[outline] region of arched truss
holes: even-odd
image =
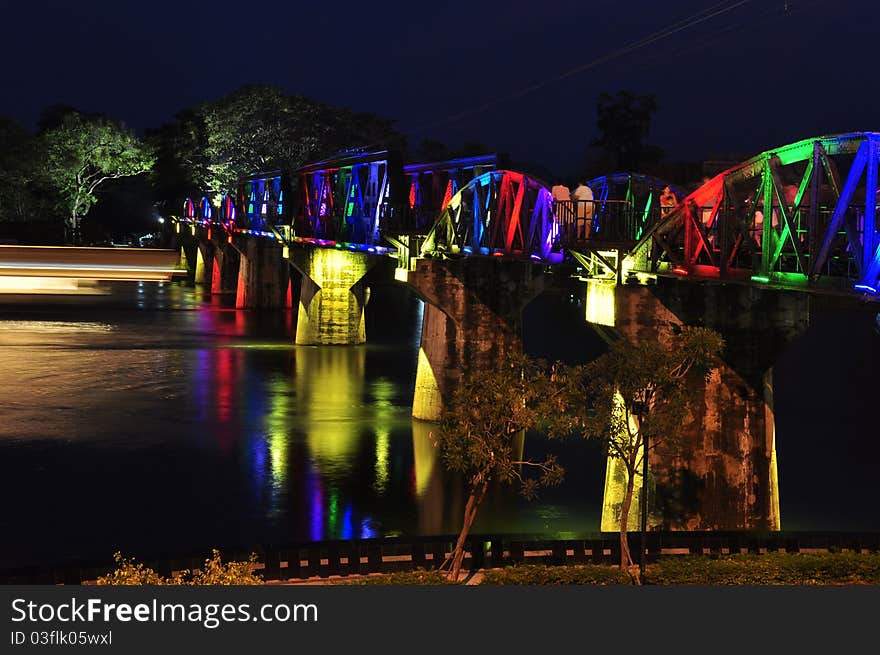
[[[472,179],[488,171],[496,168],[498,158],[494,155],[483,155],[432,162],[413,163],[403,166],[403,172],[407,187],[406,203],[409,216],[408,227],[414,232],[424,232],[432,226],[434,220],[447,206],[455,194]]]
[[[636,270],[663,271],[707,277],[740,278],[782,286],[821,285],[853,287],[863,292],[877,293],[880,270],[880,236],[878,232],[878,158],[880,154],[880,133],[862,132],[808,139],[763,153],[716,176],[681,201],[678,206],[644,234],[631,253]]]
[[[236,212],[235,200],[232,194],[223,194],[220,205],[219,212],[219,219],[221,223],[229,228],[233,227],[236,220],[237,210]]]
[[[296,172],[299,179],[299,209],[295,220],[294,231],[300,237],[341,241],[364,244],[375,244],[379,239],[379,222],[384,217],[389,204],[391,156],[388,151],[357,151],[349,154],[344,153],[326,161],[308,165]]]
[[[281,171],[258,174],[244,179],[239,183],[237,193],[237,211],[233,211],[236,227],[250,229],[258,229],[275,225],[284,222],[284,208],[285,202]]]
[[[212,222],[214,215],[214,210],[207,196],[203,196],[199,202],[198,217],[200,221]]]
[[[182,210],[182,218],[188,222],[192,222],[196,220],[196,205],[191,198],[188,197],[184,200]]]
[[[524,256],[546,261],[561,257],[558,247],[558,225],[555,220],[551,195],[546,186],[522,173],[508,170],[494,170],[476,177],[454,195],[440,215],[422,245],[421,254],[438,253]]]

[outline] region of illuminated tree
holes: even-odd
[[[49,184],[55,188],[67,216],[66,223],[74,242],[79,240],[80,221],[98,200],[96,193],[101,185],[110,180],[136,175],[149,171],[155,162],[152,153],[134,134],[119,123],[101,118],[86,117],[77,113],[69,113],[58,124],[40,136],[45,154],[45,175]]]
[[[435,433],[443,462],[449,470],[464,474],[468,493],[461,529],[453,552],[440,569],[450,566],[450,579],[457,581],[463,560],[466,541],[485,495],[491,482],[515,485],[526,498],[533,498],[540,487],[558,484],[563,478],[563,469],[551,454],[541,461],[534,461],[523,457],[517,443],[525,430],[539,430],[551,437],[567,434],[573,426],[569,417],[570,398],[579,397],[573,390],[574,377],[557,366],[551,371],[541,362],[522,356],[510,356],[497,369],[468,372],[458,386],[450,403],[444,410],[439,428]]]
[[[628,521],[632,503],[636,478],[645,474],[647,467],[646,454],[662,443],[675,448],[681,426],[688,412],[687,381],[694,376],[708,376],[717,365],[724,341],[718,333],[705,328],[685,327],[675,329],[661,340],[646,340],[636,344],[623,340],[615,342],[608,352],[584,367],[584,384],[587,391],[587,409],[583,424],[585,437],[598,439],[603,443],[609,457],[619,460],[626,474],[626,485],[620,511],[621,568],[631,568],[633,564],[627,538]],[[642,480],[642,525],[645,525],[647,484]]]
[[[367,145],[401,146],[404,138],[394,130],[392,121],[369,113],[360,113],[318,102],[302,96],[290,95],[272,85],[247,85],[221,98],[204,103],[179,114],[174,122],[150,133],[150,139],[159,153],[157,187],[168,202],[177,202],[185,190],[193,187],[201,193],[220,194],[233,190],[241,177],[258,172],[280,169],[293,170],[308,162],[343,149]]]

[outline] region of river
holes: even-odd
[[[411,420],[410,414],[423,304],[401,287],[375,287],[366,314],[368,345],[352,347],[299,347],[292,344],[294,313],[237,311],[182,284],[117,283],[102,296],[7,298],[0,305],[0,492],[2,496],[0,567],[82,558],[106,560],[117,550],[132,556],[310,540],[456,532],[463,502],[458,482],[445,473],[432,444],[431,425]],[[868,327],[853,342],[843,341],[824,354],[827,369],[862,345],[855,375],[874,380],[872,389],[823,414],[813,391],[777,391],[783,527],[794,529],[880,529],[872,463],[880,454],[877,429],[867,435],[860,419],[872,397],[876,409],[880,338]],[[567,469],[565,481],[530,503],[505,488],[493,490],[482,509],[474,530],[570,535],[599,530],[604,462],[597,446],[575,438],[551,443],[529,435],[524,448],[534,458],[552,450]],[[536,300],[526,314],[526,347],[533,354],[583,361],[595,355],[602,345],[580,318],[582,310],[555,297]],[[800,377],[800,353],[796,348],[785,368]],[[848,388],[844,382],[824,396],[841,395]],[[857,372],[874,365],[874,374]],[[803,403],[812,404],[804,420]]]

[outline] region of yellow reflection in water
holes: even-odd
[[[371,387],[373,418],[375,426],[375,479],[374,488],[380,494],[384,494],[387,488],[389,471],[389,451],[391,430],[390,426],[393,419],[394,410],[393,401],[396,390],[394,384],[389,380],[381,378],[374,381]]]
[[[269,385],[270,401],[270,410],[267,414],[266,427],[270,457],[271,475],[273,489],[280,489],[284,484],[287,472],[288,446],[287,430],[289,429],[288,402],[287,385],[283,379],[274,378]]]
[[[388,465],[389,447],[390,431],[382,428],[377,428],[376,432],[375,455],[375,480],[374,487],[376,492],[380,494],[384,494],[387,488],[388,480]]]
[[[432,433],[437,427],[436,423],[412,420],[412,431],[414,462],[415,493],[419,509],[419,529],[424,534],[438,534],[444,532],[444,499],[442,475],[438,465],[439,451],[435,445],[436,439]]]
[[[359,423],[364,414],[362,400],[365,372],[365,360],[366,350],[362,347],[344,347],[324,346],[320,347],[299,347],[295,349],[294,384],[298,406],[304,409],[304,425],[306,432],[306,443],[312,457],[322,473],[337,477],[344,477],[355,460],[359,436]]]

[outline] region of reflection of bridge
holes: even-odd
[[[283,307],[298,297],[297,344],[351,344],[365,341],[363,309],[370,295],[364,276],[381,261],[397,260],[396,278],[407,283],[426,303],[412,415],[434,421],[465,368],[492,368],[506,352],[521,350],[521,310],[543,290],[549,275],[575,276],[586,285],[586,316],[604,326],[607,337],[660,338],[669,323],[695,323],[720,330],[727,340],[726,363],[708,383],[690,391],[699,402],[682,430],[690,449],[686,455],[659,451],[651,454],[657,521],[668,528],[779,528],[771,368],[779,352],[806,327],[810,315],[806,292],[875,299],[880,273],[880,243],[876,212],[879,133],[859,133],[807,140],[760,155],[713,178],[688,195],[673,187],[678,204],[670,206],[664,182],[638,174],[609,175],[589,182],[595,199],[588,202],[554,202],[546,185],[523,172],[497,169],[492,156],[404,166],[391,152],[376,150],[349,152],[295,171],[254,175],[215,208],[207,198],[186,202],[177,229],[194,265],[196,280],[217,293],[236,292],[237,307]],[[604,522],[614,523],[618,472],[609,467]]]
[[[0,246],[0,293],[37,293],[70,292],[79,289],[79,281],[113,280],[170,281],[173,275],[185,274],[185,269],[178,268],[178,253],[172,250],[125,248],[44,247],[39,246]]]

